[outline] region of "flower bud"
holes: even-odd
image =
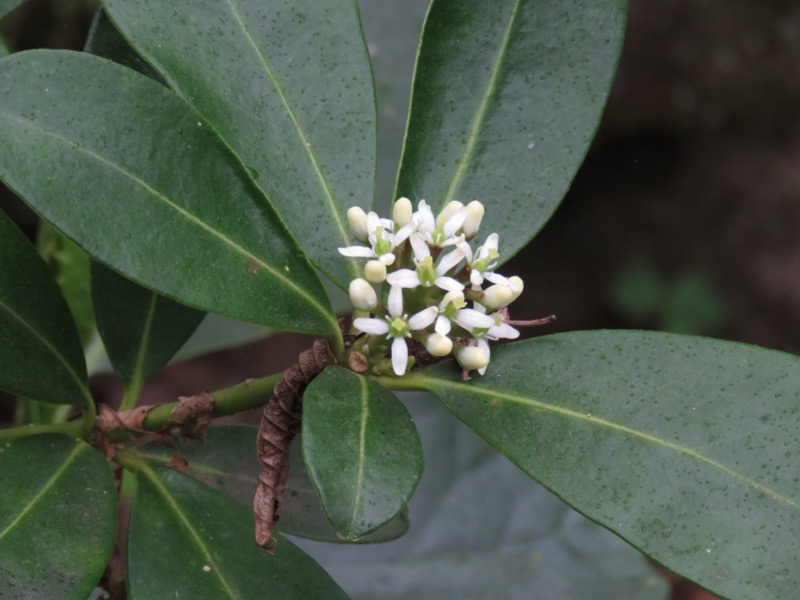
[[[368,311],[376,306],[378,301],[376,292],[366,280],[358,278],[351,281],[349,288],[349,296],[354,307],[360,310]]]
[[[478,201],[472,201],[465,207],[466,217],[462,227],[462,231],[467,238],[472,238],[478,231],[484,215],[485,211],[484,205]]]
[[[355,206],[347,210],[347,218],[350,229],[355,239],[361,242],[366,242],[368,239],[367,216],[362,208]]]
[[[496,310],[504,307],[511,303],[514,299],[514,293],[511,287],[503,283],[499,283],[491,286],[484,291],[482,296],[479,301],[488,309],[492,310]]]
[[[427,339],[425,344],[427,352],[433,356],[440,357],[448,356],[452,350],[453,344],[449,337],[436,333],[432,333]]]
[[[455,213],[464,208],[463,202],[455,201],[450,201],[442,210],[439,214],[436,219],[436,227],[443,227],[444,225]]]
[[[524,282],[519,276],[513,276],[508,279],[508,285],[512,291],[512,302],[518,298],[521,294],[524,288]]]
[[[488,365],[490,358],[489,354],[482,348],[475,346],[469,346],[461,348],[457,355],[457,361],[462,368],[469,370],[475,370],[483,368]]]
[[[371,260],[366,263],[364,271],[365,271],[365,277],[367,281],[375,283],[381,283],[386,280],[387,272],[386,265],[382,262],[378,260]]]
[[[413,206],[409,198],[401,197],[394,203],[392,215],[396,227],[395,231],[409,223],[411,219],[413,211]]]

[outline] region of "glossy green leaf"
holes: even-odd
[[[257,427],[246,425],[220,425],[209,428],[204,444],[175,441],[176,447],[189,464],[188,474],[236,499],[247,507],[251,507],[258,482],[258,466],[255,449]],[[299,440],[294,441],[290,455],[289,479],[281,508],[277,529],[283,533],[328,542],[341,542],[322,511],[316,491],[308,476],[303,460]],[[382,542],[398,538],[404,534],[408,527],[407,514],[403,512],[385,526],[362,538],[360,542],[371,543]],[[166,465],[173,453],[161,445],[153,443],[136,452],[154,464]]]
[[[339,330],[319,280],[248,175],[204,119],[164,87],[135,72],[91,55],[67,52],[33,51],[13,55],[0,62],[0,175],[13,190],[93,256],[140,283],[187,304],[242,320],[293,330],[330,333]]]
[[[232,500],[228,496],[174,470],[142,465],[137,472],[137,488],[132,502],[127,551],[127,568],[129,596],[131,600],[147,600],[155,598],[236,599],[269,597],[284,600],[331,600],[347,597],[322,569],[287,539],[279,535],[276,553],[272,556],[256,546],[253,537],[253,511]]]
[[[127,279],[94,261],[91,268],[92,294],[98,328],[114,370],[122,379],[127,390],[137,393],[148,378],[166,364],[194,331],[206,314],[175,302]]]
[[[303,455],[309,474],[317,489],[325,512],[339,535],[348,540],[357,539],[392,519],[410,499],[422,473],[423,461],[421,444],[412,420],[402,403],[390,392],[381,386],[347,369],[333,367],[327,369],[310,383],[304,394],[302,429]]]
[[[69,310],[47,267],[34,248],[9,218],[0,210],[0,255],[3,259],[0,274],[0,389],[46,402],[85,405],[90,396],[86,380],[86,370],[80,342]]]
[[[528,243],[559,205],[591,142],[604,105],[621,48],[625,18],[625,0],[433,0],[428,14],[417,59],[408,127],[395,197],[406,196],[414,200],[425,198],[436,208],[452,200],[485,202],[487,210],[480,235],[499,232],[501,259],[506,260]]]
[[[452,364],[442,364],[413,379],[436,393],[450,410],[525,471],[585,515],[601,523],[662,564],[718,594],[740,600],[789,598],[800,588],[796,557],[800,554],[800,479],[796,462],[800,449],[800,359],[794,356],[731,342],[647,332],[581,332],[543,337],[494,349],[488,373],[464,384]]]
[[[670,586],[642,555],[607,530],[583,518],[528,477],[456,419],[429,394],[404,394],[402,398],[419,430],[426,457],[425,473],[409,505],[412,525],[408,534],[396,542],[374,546],[331,546],[299,540],[302,547],[318,560],[353,598],[360,600],[490,600],[667,600]]]
[[[114,547],[117,525],[117,508],[115,484],[108,464],[101,454],[86,444],[64,436],[44,435],[16,439],[0,447],[0,598],[39,600],[85,600],[99,580]]]
[[[375,104],[370,65],[354,0],[272,0],[185,0],[177,4],[151,0],[135,2],[104,0],[108,14],[132,45],[158,70],[173,89],[204,116],[246,166],[312,261],[344,289],[357,272],[355,263],[339,255],[335,248],[350,244],[345,214],[347,206],[371,207],[374,190],[376,130]]]

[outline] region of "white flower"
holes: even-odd
[[[491,271],[497,264],[496,259],[499,258],[498,248],[499,242],[499,237],[497,233],[492,233],[487,238],[484,244],[479,247],[473,256],[469,243],[463,242],[458,245],[463,251],[470,266],[470,280],[474,289],[479,289],[483,283],[485,278],[491,280],[492,275]]]
[[[417,211],[412,218],[417,222],[417,234],[425,243],[439,247],[444,247],[457,244],[464,241],[464,235],[456,236],[467,216],[462,203],[456,201],[450,202],[440,214],[438,218],[434,218],[433,213],[429,205],[424,200],[419,202]]]
[[[448,292],[463,290],[464,286],[455,279],[446,275],[449,271],[464,259],[463,249],[455,248],[442,256],[434,268],[432,258],[429,253],[420,258],[415,248],[415,260],[417,260],[417,270],[405,269],[400,269],[386,276],[390,285],[397,285],[404,288],[415,288],[419,286],[430,287],[434,285]],[[414,243],[412,240],[412,248]]]
[[[393,372],[400,377],[405,373],[408,362],[408,349],[405,338],[410,336],[412,331],[417,331],[425,329],[435,321],[439,309],[435,306],[428,307],[408,318],[403,312],[403,305],[402,288],[398,286],[391,286],[388,298],[388,305],[389,315],[385,319],[367,318],[356,318],[353,322],[354,327],[363,332],[373,335],[385,335],[389,338],[393,338],[391,349]]]
[[[367,241],[371,247],[359,246],[342,247],[337,250],[343,255],[349,257],[376,259],[386,265],[392,265],[395,260],[394,249],[405,241],[416,229],[416,223],[410,222],[395,233],[393,232],[395,224],[392,220],[380,219],[376,213],[371,212],[366,215],[365,227],[367,232]]]

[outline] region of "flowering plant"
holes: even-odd
[[[0,178],[43,219],[41,255],[9,217],[0,212],[0,390],[14,395],[14,423],[0,430],[0,597],[86,599],[98,583],[116,598],[218,598],[473,597],[556,597],[665,598],[667,584],[633,549],[724,597],[790,599],[800,587],[797,458],[800,448],[798,357],[740,344],[654,332],[606,331],[570,332],[518,340],[518,326],[551,322],[511,320],[508,307],[523,292],[523,280],[497,271],[536,235],[563,198],[597,127],[620,51],[626,7],[616,0],[432,0],[423,23],[396,187],[377,196],[396,199],[389,220],[372,208],[378,177],[375,86],[396,69],[381,63],[392,36],[365,38],[355,0],[183,0],[179,2],[103,0],[84,53],[33,49],[0,59]],[[271,365],[238,385],[212,392],[191,389],[174,402],[153,404],[144,383],[213,323],[212,339],[229,345],[239,324],[318,336],[290,367]],[[123,387],[120,399],[99,404],[88,382],[104,355]],[[217,425],[216,419],[261,407],[261,426]],[[340,318],[322,277],[350,296],[353,316]],[[510,495],[498,476],[511,462],[529,477]],[[325,548],[296,538],[351,544],[336,547],[324,570],[308,553],[322,557]],[[363,12],[384,11],[389,0],[361,0]],[[410,14],[411,0],[398,0],[392,17]],[[363,552],[348,571],[340,560],[350,550]],[[475,445],[453,415],[492,447]],[[401,539],[384,550],[349,546]],[[435,518],[415,519],[423,510],[426,493]],[[433,424],[425,417],[444,406]]]

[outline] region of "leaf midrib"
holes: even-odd
[[[320,186],[333,219],[342,241],[345,246],[350,245],[350,239],[348,231],[337,208],[333,193],[322,170],[318,159],[312,147],[298,118],[290,106],[283,89],[263,53],[254,40],[243,21],[237,8],[231,0],[226,0],[231,12],[248,43],[252,48],[257,58],[273,85],[297,133],[301,146],[308,156]],[[353,276],[357,273],[356,264],[353,259],[348,259]]]
[[[42,487],[26,505],[22,511],[17,516],[4,530],[0,531],[0,540],[12,530],[33,508],[46,494],[63,474],[74,462],[80,454],[90,448],[81,444],[77,444],[59,467]]]
[[[614,430],[666,448],[700,461],[792,508],[800,510],[800,504],[770,488],[749,478],[710,458],[705,456],[697,451],[670,441],[594,415],[589,415],[573,410],[553,405],[526,397],[499,391],[488,391],[484,389],[421,375],[414,378],[425,388],[435,394],[437,388],[444,387],[466,393],[489,398],[496,398],[557,414]]]
[[[338,323],[316,299],[288,278],[282,273],[229,238],[172,201],[139,177],[128,170],[122,165],[106,159],[86,147],[43,127],[38,126],[28,119],[0,110],[0,115],[20,123],[34,130],[70,146],[75,150],[84,154],[106,165],[129,179],[140,186],[153,197],[174,210],[186,220],[215,237],[244,257],[266,271],[305,300],[333,326],[333,330],[338,329]]]
[[[32,324],[27,321],[3,301],[0,301],[0,309],[4,310],[24,327],[30,331],[39,342],[51,354],[63,365],[70,377],[74,379],[78,386],[85,396],[84,400],[91,402],[91,394],[83,379],[75,371],[72,367],[62,355]]]
[[[154,471],[149,467],[143,464],[138,471],[143,474],[148,478],[155,489],[160,493],[167,505],[171,508],[185,528],[205,559],[207,564],[220,582],[230,598],[234,599],[238,598],[225,578],[200,535],[191,523],[175,499]]]
[[[361,510],[364,477],[366,456],[366,427],[369,416],[369,401],[367,383],[365,379],[359,377],[359,384],[361,388],[360,400],[361,406],[359,424],[359,442],[356,479],[354,487],[353,507],[350,520],[348,527],[348,532],[353,534],[357,517]]]
[[[516,0],[512,9],[494,65],[484,94],[479,105],[472,123],[465,147],[457,167],[442,201],[441,206],[445,205],[452,200],[460,184],[476,146],[480,130],[485,120],[491,98],[495,94],[497,81],[501,66],[506,54],[511,34],[521,1]]]

